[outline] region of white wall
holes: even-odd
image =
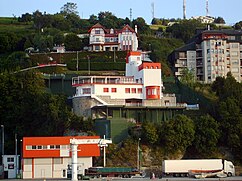
[[[25,159],[24,158],[23,179],[27,179],[32,178],[32,168],[34,168],[34,178],[67,178],[67,172],[68,164],[71,165],[71,158],[56,158],[60,160],[58,161],[54,161],[55,158],[35,158],[34,161],[34,166],[32,166],[32,159]],[[90,167],[92,167],[92,157],[81,157],[79,158],[78,159],[78,168],[80,173],[84,174],[84,170]],[[65,173],[65,175],[63,175],[63,170]]]

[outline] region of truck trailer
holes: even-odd
[[[133,176],[139,175],[141,174],[136,168],[126,167],[91,167],[85,170],[85,176],[93,177],[97,178],[102,177],[116,177],[129,178]]]
[[[214,176],[216,172],[217,173],[221,175],[221,173],[226,176],[234,176],[235,174],[235,168],[232,162],[230,161],[219,159],[186,159],[182,160],[164,160],[162,163],[162,172],[164,176],[168,175],[178,177],[192,176],[188,174],[192,172],[196,172],[198,176],[198,174],[206,176],[205,175],[206,172],[208,176],[210,172],[211,173],[215,173],[212,175]]]

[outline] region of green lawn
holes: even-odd
[[[5,33],[9,32],[18,33],[26,33],[30,32],[32,27],[32,23],[26,23],[18,22],[17,18],[5,17],[0,17],[0,33]]]

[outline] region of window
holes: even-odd
[[[138,93],[142,93],[142,88],[138,88]]]
[[[239,72],[239,68],[232,68],[232,72],[237,73]]]
[[[109,88],[103,88],[103,92],[109,92]]]
[[[236,51],[232,51],[231,54],[231,56],[238,56],[238,52]]]
[[[36,145],[32,145],[32,150],[35,149],[36,149]]]
[[[60,145],[55,145],[56,147],[56,149],[60,149]]]
[[[31,150],[32,148],[32,146],[28,145],[26,146],[26,150]]]
[[[95,30],[95,34],[100,34],[100,30]]]
[[[14,162],[14,157],[8,157],[7,160],[7,162]]]
[[[235,40],[235,36],[228,36],[228,40]]]
[[[130,88],[125,88],[125,93],[130,93]]]
[[[132,93],[136,93],[136,88],[132,88],[131,91],[132,89]]]
[[[89,88],[83,88],[83,94],[91,94],[91,89]]]
[[[236,43],[231,43],[231,48],[238,48],[240,46]]]
[[[117,88],[113,88],[112,87],[111,92],[117,92]]]
[[[38,144],[37,149],[42,149],[42,147],[43,146],[39,145]]]
[[[95,50],[100,50],[100,47],[99,46],[95,46]]]
[[[50,145],[50,149],[55,149],[55,146],[54,145]]]
[[[239,63],[239,61],[237,60],[232,60],[232,65],[238,65]]]

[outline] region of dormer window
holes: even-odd
[[[95,34],[100,34],[100,30],[95,30]]]
[[[110,34],[114,34],[114,29],[110,29]]]

